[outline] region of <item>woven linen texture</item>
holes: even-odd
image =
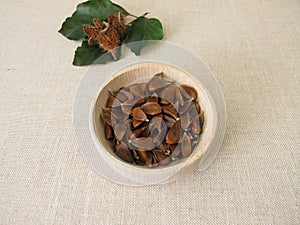
[[[71,0],[49,1],[3,1],[0,8],[1,25],[0,44],[0,224],[190,224],[300,224],[299,210],[300,200],[300,153],[300,94],[299,90],[300,64],[300,0],[261,1],[257,0],[218,1],[214,0],[184,1],[143,1],[142,6],[138,0],[127,1],[121,0],[116,1],[134,14],[139,15],[148,11],[163,22],[166,40],[190,49],[207,63],[219,81],[226,99],[228,118],[225,139],[219,154],[209,169],[204,172],[194,172],[178,182],[163,186],[153,186],[142,188],[125,187],[110,183],[97,175],[87,164],[79,153],[72,127],[72,105],[77,88],[88,67],[79,68],[71,65],[74,49],[80,44],[66,39],[57,32],[66,16],[71,15],[77,3]]]

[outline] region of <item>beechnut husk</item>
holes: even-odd
[[[163,166],[167,165],[176,160],[188,157],[192,152],[198,142],[203,129],[204,115],[198,102],[198,96],[196,91],[193,87],[179,84],[163,77],[163,72],[153,76],[148,83],[140,83],[132,84],[115,91],[110,91],[106,104],[101,115],[104,125],[105,138],[111,141],[115,154],[123,160],[129,163],[150,167]]]

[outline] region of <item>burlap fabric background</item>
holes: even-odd
[[[179,1],[137,1],[116,1],[133,13],[138,15],[150,10],[152,16],[159,17],[164,25],[166,40],[182,45],[202,57],[216,75],[224,92],[228,111],[228,126],[223,146],[215,161],[207,171],[192,173],[184,179],[170,185],[141,188],[132,188],[115,185],[101,178],[88,166],[79,153],[72,128],[71,113],[73,99],[78,85],[88,68],[78,68],[71,65],[74,50],[79,43],[68,41],[57,32],[62,22],[74,9],[77,2],[69,0],[51,1],[2,1],[0,9],[1,26],[0,39],[0,224],[201,224],[299,224],[300,200],[300,108],[299,74],[300,62],[300,0],[254,1],[247,0],[229,1]]]

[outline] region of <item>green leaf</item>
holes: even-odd
[[[118,13],[120,10],[124,15],[128,15],[129,13],[119,5],[113,3],[109,0],[89,0],[78,5],[76,11],[72,15],[72,16],[67,18],[63,24],[59,32],[67,38],[71,40],[78,40],[84,38],[84,34],[82,26],[84,24],[88,24],[93,25],[93,18],[97,18],[101,20],[107,20],[109,13]]]
[[[111,54],[106,52],[106,51],[98,47],[98,45],[90,46],[88,44],[86,40],[84,40],[81,46],[76,49],[73,62],[73,65],[78,66],[84,66],[92,64],[104,64],[110,61],[114,61],[114,60]],[[119,60],[121,54],[120,47],[117,48],[117,54]]]
[[[161,40],[164,36],[161,22],[157,19],[153,18],[147,18],[143,16],[142,16],[140,17],[139,17],[131,23],[131,26],[127,28],[127,34],[125,42],[128,43],[140,41],[153,40]],[[139,42],[130,45],[129,43],[129,46],[133,52],[137,55],[140,55],[141,49],[145,46],[146,42]]]

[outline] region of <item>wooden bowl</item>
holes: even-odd
[[[182,177],[193,170],[199,167],[203,155],[207,151],[215,136],[217,117],[216,108],[211,96],[201,82],[190,74],[174,66],[163,64],[144,63],[139,65],[130,66],[114,75],[109,78],[103,85],[93,100],[90,111],[90,131],[94,142],[100,154],[112,169],[134,182],[147,185],[152,184],[172,182]],[[202,110],[204,111],[204,115],[205,121],[198,145],[194,149],[192,154],[185,159],[176,161],[167,166],[151,168],[134,165],[125,162],[116,156],[111,145],[110,141],[106,140],[104,134],[104,124],[100,119],[100,115],[109,95],[109,90],[116,90],[129,84],[134,83],[146,82],[152,78],[152,76],[159,72],[163,72],[165,77],[175,81],[180,84],[190,85],[196,89],[198,93],[198,100]]]

